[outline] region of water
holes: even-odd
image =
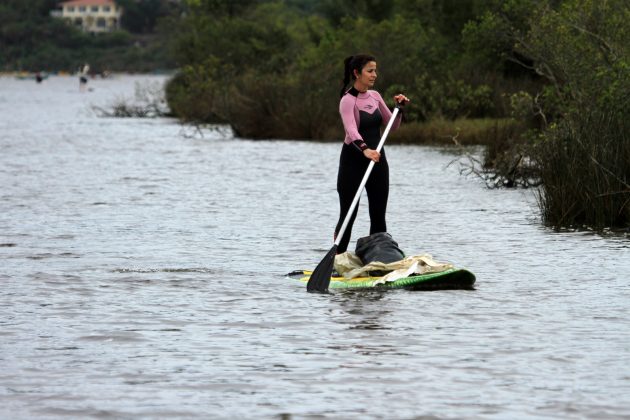
[[[234,140],[225,130],[197,132],[170,119],[117,119],[96,117],[90,105],[106,106],[119,96],[133,97],[135,82],[162,82],[163,77],[121,76],[89,82],[92,91],[80,93],[76,78],[51,77],[42,84],[0,77],[0,353],[0,418],[464,418],[468,419],[545,418],[628,418],[630,414],[630,285],[630,244],[626,238],[580,233],[555,233],[541,227],[532,192],[487,190],[477,180],[459,176],[453,151],[430,147],[388,146],[392,182],[388,216],[390,231],[407,253],[431,252],[435,259],[471,269],[478,277],[476,291],[408,292],[345,292],[313,296],[282,274],[296,269],[313,267],[330,248],[337,209],[335,182],[339,143]],[[351,242],[369,230],[363,206]]]

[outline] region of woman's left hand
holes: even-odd
[[[399,95],[395,95],[394,98],[395,102],[401,106],[404,106],[407,102],[411,101],[403,94],[397,94]]]

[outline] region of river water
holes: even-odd
[[[388,145],[392,182],[388,214],[390,232],[408,254],[428,252],[437,260],[468,268],[478,276],[475,291],[306,293],[303,286],[283,275],[292,270],[313,267],[330,248],[337,215],[336,170],[340,143],[235,140],[226,129],[196,131],[171,119],[105,118],[97,116],[91,106],[107,106],[118,98],[133,98],[135,83],[162,83],[161,76],[120,76],[89,82],[90,91],[81,92],[75,77],[52,77],[40,84],[0,77],[0,418],[312,418],[465,419],[630,418],[630,240],[581,232],[556,233],[541,226],[532,191],[487,189],[477,179],[463,177],[451,162],[458,156],[449,148]],[[366,207],[361,207],[351,244],[368,230]]]

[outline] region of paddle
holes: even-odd
[[[375,161],[370,161],[369,165],[343,222],[333,246],[320,262],[311,275],[307,285],[307,291],[312,292],[327,293],[334,265],[334,260],[338,246],[344,234],[350,219],[359,200],[366,183],[375,164]],[[400,108],[397,104],[377,146],[376,151],[380,152],[383,146]]]

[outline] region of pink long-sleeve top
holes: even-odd
[[[387,124],[392,116],[392,112],[388,108],[380,94],[374,90],[369,90],[365,92],[360,92],[353,87],[341,98],[339,109],[345,131],[345,136],[344,143],[349,144],[355,144],[358,148],[365,149],[361,145],[365,142],[369,147],[374,148],[373,139],[367,139],[362,136],[362,123],[368,125],[379,115],[375,115],[376,111],[380,113],[382,124]],[[400,125],[401,117],[400,113],[392,125],[392,130],[397,129]]]

